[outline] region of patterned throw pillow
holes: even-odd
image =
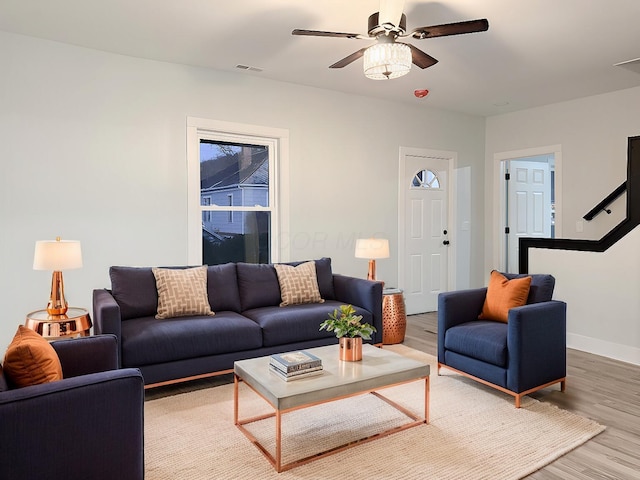
[[[522,306],[526,304],[529,292],[532,277],[528,276],[520,278],[515,278],[510,280],[494,269],[491,273],[486,296],[482,311],[478,318],[498,321],[507,323],[508,319],[508,311],[512,308]]]
[[[8,348],[4,360],[4,372],[11,384],[16,387],[22,387],[55,381],[63,379],[61,363],[56,352],[47,340],[33,330],[21,325]]]
[[[315,262],[309,261],[296,266],[277,264],[274,265],[280,286],[281,294],[281,301],[280,306],[309,303],[323,303],[319,290],[316,273]]]
[[[189,268],[187,269],[175,269],[153,268],[152,272],[155,277],[158,294],[158,309],[155,318],[160,319],[194,315],[206,315],[213,316],[214,312],[210,308],[207,291],[207,266]]]

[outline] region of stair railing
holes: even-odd
[[[520,237],[519,242],[519,273],[528,273],[529,248],[555,249],[600,252],[605,251],[640,224],[640,136],[628,137],[628,155],[627,180],[617,188],[601,202],[582,218],[590,220],[603,210],[608,213],[606,207],[626,191],[626,218],[617,225],[599,240],[561,239]]]

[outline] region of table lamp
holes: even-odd
[[[375,259],[386,258],[390,257],[389,248],[389,243],[387,239],[369,238],[367,239],[357,239],[355,247],[355,258],[365,258],[369,259],[369,263],[367,279],[375,281],[375,267],[376,269]]]
[[[64,288],[62,270],[82,268],[82,261],[81,246],[79,241],[64,241],[57,237],[55,241],[36,241],[33,265],[34,270],[53,270],[50,298],[46,309],[49,315],[64,315],[67,311],[68,305],[64,295]]]

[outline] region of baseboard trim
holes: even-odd
[[[585,352],[602,356],[616,360],[636,365],[640,365],[640,348],[619,344],[577,334],[567,332],[567,347]]]

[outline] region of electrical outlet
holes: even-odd
[[[583,232],[584,227],[583,222],[582,220],[578,220],[577,222],[576,220],[576,232],[581,233]]]

